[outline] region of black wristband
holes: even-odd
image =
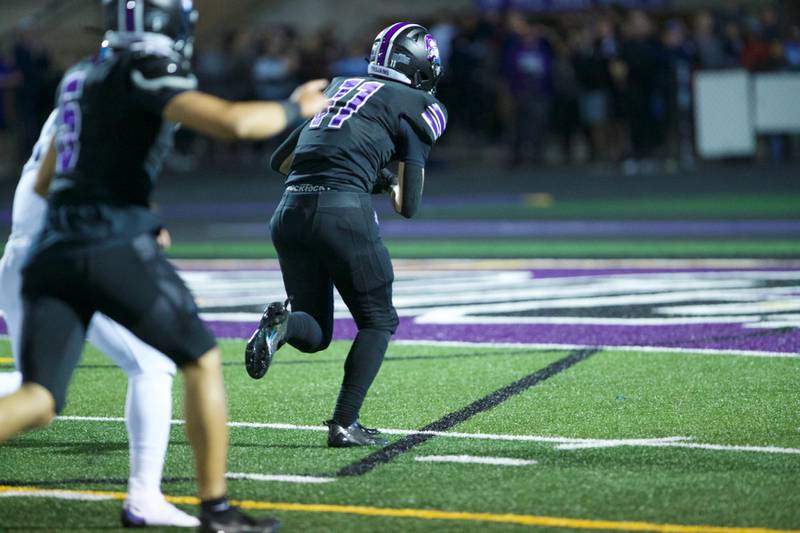
[[[280,103],[284,110],[286,117],[287,126],[291,126],[299,119],[300,115],[300,107],[297,103],[285,100],[280,102]]]

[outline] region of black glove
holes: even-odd
[[[383,168],[380,172],[371,192],[373,194],[379,194],[388,193],[393,186],[397,184],[397,175],[387,168]]]

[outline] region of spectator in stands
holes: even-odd
[[[367,75],[367,63],[366,59],[369,54],[364,48],[363,40],[360,38],[353,41],[343,55],[334,61],[330,66],[330,73],[332,77],[341,76],[363,76]]]
[[[741,30],[741,26],[736,21],[728,21],[724,26],[723,46],[728,67],[738,67],[741,55],[744,48],[744,41]]]
[[[20,76],[9,57],[0,48],[0,132],[9,128],[8,117],[8,111],[12,110],[12,103],[10,98],[13,94],[12,90],[20,83]]]
[[[744,45],[739,59],[742,66],[747,69],[754,72],[771,70],[773,67],[773,51],[768,41],[764,38],[756,24],[752,24],[745,32]]]
[[[654,104],[659,101],[663,103],[663,75],[666,68],[665,55],[662,45],[655,37],[652,22],[649,16],[642,11],[637,10],[631,12],[626,22],[626,36],[621,48],[620,58],[623,66],[617,74],[623,82],[631,147],[631,157],[625,162],[624,170],[627,174],[653,170],[652,159],[663,132],[663,125],[659,119],[663,118],[663,109],[657,108]]]
[[[588,24],[579,31],[573,45],[573,53],[572,58],[579,90],[579,106],[581,122],[589,134],[590,148],[590,156],[593,161],[603,159],[609,155],[606,148],[611,100],[611,83],[609,67],[610,61],[616,54],[616,44],[611,54],[604,52],[603,43],[594,24]]]
[[[573,50],[577,45],[577,38],[569,39],[569,35],[575,35],[571,32],[567,32],[567,38],[562,38],[555,34],[550,34],[549,38],[554,50],[553,73],[553,86],[552,129],[556,135],[561,152],[561,161],[567,163],[572,162],[574,141],[583,128],[581,118],[579,100],[579,88],[575,66],[572,60]]]
[[[31,151],[38,137],[38,133],[52,105],[53,95],[49,95],[50,99],[47,111],[42,110],[43,93],[46,89],[49,76],[50,60],[47,52],[40,47],[34,34],[33,25],[33,20],[25,19],[17,26],[13,51],[13,63],[19,75],[19,83],[16,89],[16,100],[15,105],[17,126],[17,155],[18,161],[23,161]]]
[[[327,27],[308,35],[300,47],[300,60],[297,73],[300,79],[305,80],[318,78],[319,77],[330,78],[330,65],[333,60],[333,54],[338,48],[338,44],[336,41],[334,28]]]
[[[295,76],[298,65],[298,57],[295,49],[291,44],[291,33],[284,28],[276,28],[264,33],[257,44],[257,56],[253,64],[251,74],[256,97],[262,100],[278,100],[287,98],[297,83]]]
[[[242,100],[247,97],[248,89],[248,84],[236,83],[236,80],[246,79],[247,68],[242,63],[236,51],[238,38],[237,33],[230,31],[222,35],[216,46],[209,46],[201,48],[197,56],[196,72],[199,80],[200,88],[206,92],[228,100]]]
[[[727,67],[731,65],[731,57],[726,54],[725,46],[723,40],[717,33],[713,16],[709,10],[703,10],[696,14],[694,18],[694,28],[693,39],[697,52],[700,67],[706,69],[715,69]]]
[[[692,72],[697,62],[696,49],[688,38],[687,31],[682,21],[673,18],[665,24],[662,38],[666,53],[667,63],[669,69],[666,78],[666,129],[667,153],[670,162],[678,160],[684,168],[693,164],[692,80]]]
[[[471,145],[483,144],[490,137],[489,132],[494,119],[502,105],[498,100],[496,89],[498,83],[495,64],[496,55],[491,28],[486,21],[473,14],[459,18],[456,36],[451,44],[450,65],[439,88],[440,95],[450,108],[451,123],[447,126],[453,129],[462,142]]]
[[[545,32],[541,25],[529,23],[524,16],[518,13],[512,13],[509,17],[509,27],[510,33],[503,47],[503,73],[512,99],[513,117],[511,152],[511,165],[517,165],[523,162],[527,148],[535,161],[542,160],[545,136],[547,132],[553,97],[553,50],[551,44],[545,37]]]
[[[791,26],[788,36],[783,42],[784,61],[787,69],[795,71],[800,70],[800,25],[795,24]]]

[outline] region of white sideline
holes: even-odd
[[[455,347],[474,347],[520,349],[553,350],[598,349],[611,351],[663,353],[714,355],[729,356],[742,356],[772,358],[800,358],[800,352],[783,352],[695,348],[648,346],[614,345],[587,345],[550,343],[483,342],[455,341],[421,340],[393,340],[391,344]]]
[[[21,497],[36,497],[51,498],[65,500],[88,501],[101,501],[115,499],[111,496],[99,495],[78,493],[70,491],[65,491],[49,490],[43,491],[21,487],[17,490],[12,490],[0,492],[0,498]]]
[[[423,434],[446,438],[506,441],[539,442],[557,444],[556,449],[567,450],[620,447],[666,447],[699,449],[719,451],[748,452],[782,454],[800,454],[800,448],[790,448],[770,446],[728,445],[689,442],[693,438],[677,436],[646,439],[607,439],[573,438],[551,436],[448,432],[379,428],[382,433],[393,435]],[[327,428],[320,426],[298,425],[281,423],[233,422],[228,422],[228,427],[325,432]],[[125,418],[117,417],[58,416],[56,420],[65,421],[94,422],[124,422]],[[180,425],[186,422],[182,420],[172,420],[173,424]]]
[[[415,461],[424,462],[462,463],[475,464],[482,464],[506,466],[521,466],[537,464],[537,461],[512,458],[496,457],[461,455],[430,455],[426,456],[414,456]]]

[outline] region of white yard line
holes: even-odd
[[[698,449],[717,451],[747,452],[781,454],[800,454],[800,448],[793,448],[766,446],[729,445],[688,442],[693,438],[678,436],[656,438],[628,439],[607,439],[573,438],[549,436],[502,434],[420,431],[401,429],[381,428],[380,432],[391,435],[408,435],[417,433],[446,438],[503,441],[536,442],[557,444],[556,449],[573,450],[594,448],[631,447],[664,447]],[[328,430],[323,426],[314,426],[280,423],[228,422],[229,427],[263,429],[324,432]],[[63,421],[124,423],[124,418],[116,417],[61,416],[56,419]],[[184,424],[184,420],[173,420],[172,423],[177,425]]]
[[[334,477],[320,477],[297,475],[273,475],[253,473],[226,473],[226,479],[261,481],[273,481],[295,483],[308,483],[312,484],[327,483],[335,481]]]
[[[507,466],[524,466],[537,464],[536,460],[527,460],[512,458],[463,455],[430,455],[428,456],[414,456],[415,461],[424,462],[456,463],[481,464]]]
[[[529,459],[515,459],[512,457],[486,457],[475,455],[417,455],[413,460],[428,463],[462,463],[488,465],[511,466],[520,466],[535,465],[536,461]]]
[[[98,501],[111,500],[116,499],[112,496],[81,493],[71,491],[49,490],[38,490],[21,487],[18,489],[5,490],[0,493],[0,498],[19,497],[36,497],[51,498],[65,500],[88,501]]]

